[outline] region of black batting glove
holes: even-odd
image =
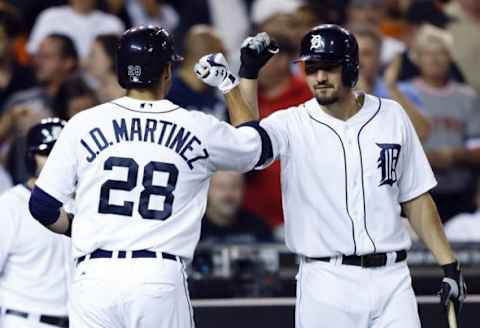
[[[241,65],[239,71],[239,75],[241,78],[252,79],[257,79],[260,70],[274,54],[278,53],[279,48],[275,40],[271,39],[267,33],[263,32],[253,37],[246,38],[242,44],[241,51]]]
[[[444,277],[442,281],[441,288],[439,292],[441,305],[442,305],[448,314],[448,305],[450,301],[453,303],[454,309],[458,319],[458,317],[461,311],[466,295],[467,290],[465,282],[458,262],[454,262],[449,264],[441,266],[444,271]]]

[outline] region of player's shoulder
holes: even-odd
[[[70,6],[63,5],[61,6],[56,6],[48,8],[42,12],[40,13],[39,18],[43,19],[43,20],[61,17],[63,17],[66,15],[70,15],[72,14],[72,10]]]
[[[399,122],[404,122],[408,117],[404,109],[401,104],[396,101],[392,99],[374,96],[372,95],[366,95],[371,102],[373,106],[378,106],[378,116],[383,119],[392,120],[391,122],[395,124]]]
[[[86,121],[92,122],[92,120],[97,120],[105,115],[105,111],[113,109],[115,105],[109,102],[107,102],[84,110],[77,113],[68,121],[68,125],[75,125],[82,124]]]
[[[0,203],[2,207],[3,208],[11,206],[15,206],[19,202],[29,198],[30,194],[30,191],[24,185],[18,184],[0,194]]]
[[[286,122],[292,122],[297,119],[308,116],[308,107],[312,105],[312,103],[316,101],[313,97],[312,99],[298,105],[276,110],[263,120],[283,120]]]

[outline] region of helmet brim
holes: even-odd
[[[323,53],[325,54],[311,55],[307,55],[299,57],[293,60],[292,63],[307,62],[307,61],[320,62],[325,66],[328,67],[333,67],[338,66],[342,64],[343,60],[337,56],[333,54]]]

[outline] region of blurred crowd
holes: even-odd
[[[239,64],[239,48],[244,37],[265,30],[278,41],[281,51],[263,69],[259,77],[258,102],[262,119],[277,110],[300,104],[312,97],[303,77],[303,69],[290,61],[298,54],[299,40],[313,26],[324,23],[336,23],[348,27],[356,36],[359,43],[361,68],[357,90],[396,100],[407,110],[421,139],[439,183],[432,192],[450,239],[462,241],[480,241],[480,185],[477,178],[480,167],[480,67],[477,63],[480,53],[480,0],[431,1],[427,0],[119,0],[0,0],[0,192],[13,184],[22,183],[29,177],[24,162],[26,131],[44,117],[56,116],[67,120],[80,111],[124,95],[124,91],[117,83],[115,72],[115,49],[120,34],[128,27],[143,24],[152,24],[166,27],[174,36],[177,47],[185,59],[175,69],[172,86],[167,98],[186,109],[206,112],[228,122],[229,117],[221,94],[196,79],[192,67],[201,56],[214,52],[224,52],[235,71]],[[264,171],[248,173],[244,176],[230,172],[219,172],[212,180],[207,209],[202,228],[202,242],[248,243],[281,241],[283,237],[280,177],[280,164],[276,163]]]

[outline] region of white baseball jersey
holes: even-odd
[[[411,200],[428,191],[437,184],[419,140],[409,119],[399,104],[393,101],[366,95],[363,107],[352,117],[346,121],[339,120],[323,111],[315,98],[299,106],[275,112],[260,123],[272,140],[273,158],[281,160],[281,181],[287,246],[294,252],[311,257],[318,257],[355,254],[359,255],[405,249],[410,246],[410,239],[401,219],[401,203]]]
[[[262,149],[260,134],[249,126],[235,128],[208,115],[198,112],[190,112],[166,100],[152,101],[141,101],[126,96],[77,114],[67,124],[55,145],[37,182],[37,186],[63,203],[74,191],[76,215],[73,223],[72,236],[75,257],[88,254],[97,249],[118,250],[139,250],[144,249],[166,252],[191,259],[200,234],[201,218],[205,211],[210,176],[217,170],[249,171],[257,164]]]
[[[23,185],[18,185],[0,195],[0,207],[2,211],[0,222],[0,307],[10,309],[22,311],[34,314],[43,314],[61,316],[67,316],[67,292],[71,271],[71,244],[67,237],[52,233],[31,216],[28,207],[28,203],[30,196],[30,190]]]

